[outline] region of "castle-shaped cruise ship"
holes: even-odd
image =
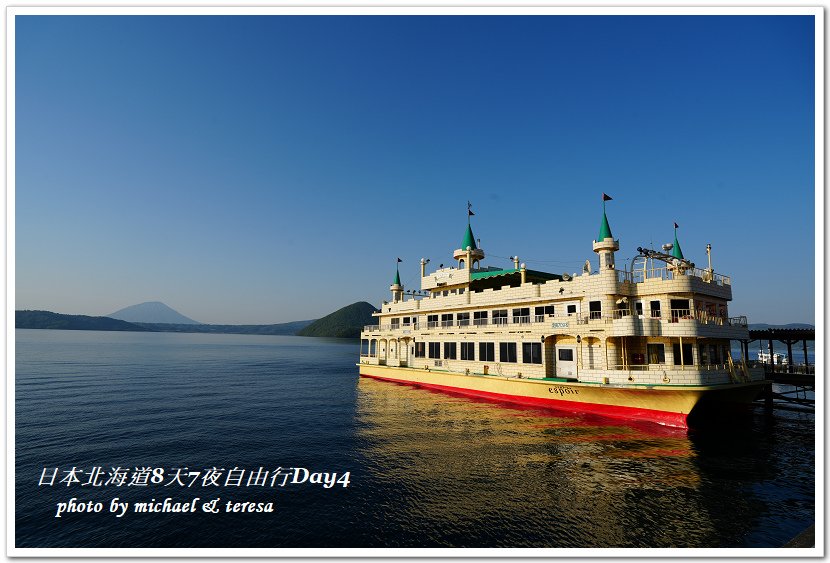
[[[525,404],[656,422],[686,428],[689,414],[706,406],[722,406],[753,401],[765,383],[763,370],[747,367],[749,337],[746,317],[730,317],[727,310],[732,294],[731,278],[715,273],[710,266],[701,270],[684,258],[675,230],[675,242],[659,251],[640,248],[630,271],[617,269],[614,258],[621,245],[612,235],[604,203],[611,199],[603,193],[603,212],[598,238],[592,243],[599,262],[595,272],[588,260],[580,275],[559,275],[529,269],[514,256],[512,269],[484,267],[485,252],[477,245],[469,222],[460,247],[453,252],[454,265],[427,273],[428,260],[420,260],[421,291],[405,291],[396,270],[389,301],[375,314],[379,324],[365,327],[361,334],[360,375]],[[732,358],[731,341],[740,341],[741,358]]]

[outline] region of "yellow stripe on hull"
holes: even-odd
[[[358,364],[361,375],[376,378],[500,400],[580,412],[589,412],[631,419],[647,420],[672,426],[687,427],[686,418],[699,401],[711,395],[718,401],[750,402],[758,394],[764,382],[741,383],[711,386],[676,386],[664,385],[624,386],[609,384],[596,384],[523,379],[498,376],[468,375],[441,371],[362,364]]]

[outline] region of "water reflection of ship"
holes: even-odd
[[[711,499],[707,499],[693,440],[684,432],[647,424],[639,425],[604,418],[502,404],[361,378],[358,385],[357,410],[359,433],[372,478],[395,490],[396,499],[388,509],[400,512],[393,519],[404,519],[411,532],[425,539],[417,545],[529,545],[598,547],[607,546],[702,546],[722,532],[714,529]],[[519,535],[506,529],[510,523],[521,522]]]

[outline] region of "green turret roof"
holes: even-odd
[[[675,234],[673,246],[671,251],[671,255],[676,258],[680,259],[684,259],[684,257],[679,243],[677,238],[676,229],[675,230]]]
[[[611,232],[610,227],[604,210],[603,212],[603,216],[597,241],[602,241],[607,238],[613,238]]]
[[[461,250],[465,250],[469,246],[472,251],[477,249],[472,231],[469,223],[461,245]]]
[[[401,285],[399,274],[399,270],[396,266],[396,274],[392,285]]]

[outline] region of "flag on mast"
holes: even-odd
[[[679,228],[679,226],[675,221],[674,226],[675,229]]]
[[[612,200],[612,197],[608,196],[608,195],[604,193],[603,192],[602,197],[603,202],[606,201]]]
[[[398,256],[397,261],[397,263],[401,263],[402,261]]]
[[[468,201],[468,216],[472,216],[475,215],[473,211],[471,209],[471,203],[472,202]]]

